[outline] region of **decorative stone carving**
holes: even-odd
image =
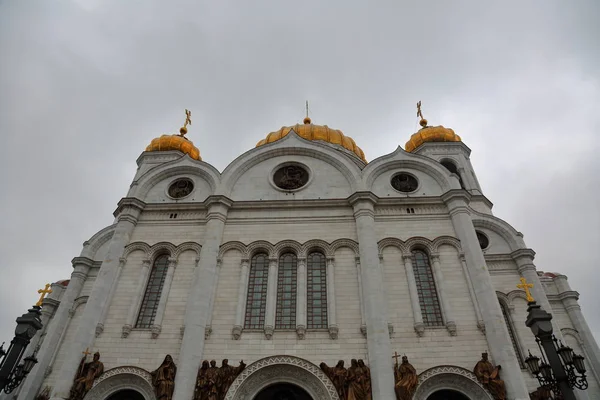
[[[98,337],[103,333],[104,328],[104,324],[102,323],[98,323],[95,330],[95,336]]]
[[[107,371],[96,380],[90,392],[86,395],[85,400],[105,400],[113,394],[124,389],[131,389],[141,393],[145,400],[156,400],[156,398],[151,383],[151,376],[147,371],[137,367],[129,366],[119,367]]]
[[[389,337],[392,338],[394,332],[394,328],[393,324],[388,322],[388,329]]]
[[[334,340],[338,339],[338,337],[339,329],[337,325],[332,325],[328,328],[329,331],[329,335],[332,340]]]
[[[209,325],[205,327],[205,340],[207,340],[210,336],[212,333],[212,326]]]
[[[418,384],[418,379],[416,369],[408,361],[408,357],[403,355],[402,362],[399,366],[396,359],[396,364],[394,368],[395,390],[397,400],[411,400]]]
[[[259,360],[247,367],[234,381],[225,396],[225,400],[244,399],[252,399],[264,388],[275,383],[282,382],[286,382],[300,386],[310,394],[312,398],[322,400],[339,400],[336,389],[324,373],[315,365],[305,360],[296,357],[288,356],[274,356]]]
[[[151,337],[154,339],[158,338],[161,332],[161,325],[152,325],[150,331],[151,329]]]
[[[175,379],[177,369],[171,356],[167,355],[158,369],[150,373],[152,378],[152,385],[155,390],[156,396],[158,400],[171,400],[173,395]]]
[[[332,382],[336,389],[340,399],[346,400],[348,396],[348,390],[347,386],[348,370],[344,366],[344,360],[339,360],[335,367],[329,367],[326,363],[322,362],[320,365],[320,367],[327,376]],[[354,359],[353,362],[357,362]]]
[[[122,338],[127,338],[129,335],[132,329],[132,325],[127,324],[122,327]]]
[[[425,333],[425,327],[424,323],[415,323],[414,325],[414,329],[418,336],[419,337],[423,337]]]
[[[500,365],[494,367],[488,359],[488,354],[484,352],[480,361],[478,361],[474,369],[474,373],[481,384],[491,393],[495,400],[505,400],[506,398],[505,382],[500,378],[499,374],[501,367]]]
[[[224,359],[222,362],[222,366],[219,368],[218,375],[217,385],[218,385],[219,400],[224,399],[227,392],[229,388],[238,375],[245,369],[246,365],[242,359],[238,367],[233,367],[228,364],[228,359]]]
[[[264,333],[265,337],[267,340],[271,340],[274,332],[274,328],[271,326],[265,326],[264,329]]]
[[[360,330],[364,337],[366,338],[367,336],[367,328],[365,324],[364,324],[360,326]]]
[[[446,323],[446,327],[451,336],[456,336],[457,334],[457,327],[455,322],[454,321],[450,321]]]
[[[484,320],[483,322],[482,320],[477,322],[477,326],[481,332],[485,335],[486,334],[486,330]]]
[[[419,375],[419,384],[413,397],[413,400],[426,400],[429,396],[437,391],[445,389],[456,391],[463,394],[468,398],[482,400],[493,400],[493,398],[483,387],[477,380],[477,377],[471,372],[461,367],[455,366],[439,366],[427,370]]]
[[[296,329],[296,331],[298,339],[302,340],[305,339],[306,331],[306,327],[302,325],[298,325]]]
[[[182,340],[185,332],[185,325],[182,325],[180,328],[180,336]]]
[[[85,360],[88,353],[81,359],[80,365],[75,376],[74,382],[70,392],[69,400],[81,400],[93,386],[95,380],[103,374],[104,370],[104,365],[100,360],[100,353],[96,351],[91,362],[85,363]]]
[[[243,329],[241,326],[234,326],[232,329],[232,336],[234,340],[238,340],[242,337],[241,336]]]

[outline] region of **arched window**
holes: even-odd
[[[135,326],[137,328],[150,328],[154,322],[158,307],[161,294],[165,280],[168,268],[168,262],[169,256],[165,254],[157,257],[154,261],[149,277],[145,292]]]
[[[296,329],[296,307],[297,285],[297,258],[295,254],[291,253],[286,253],[279,258],[278,273],[276,312],[275,329]]]
[[[247,329],[262,329],[264,325],[267,294],[268,272],[269,262],[267,254],[261,253],[256,255],[252,258],[248,284],[248,286],[244,327]]]
[[[413,267],[422,316],[424,324],[428,326],[443,326],[443,321],[439,299],[437,294],[435,282],[429,258],[427,254],[421,250],[415,250],[413,253]]]
[[[519,345],[518,344],[514,328],[509,312],[507,305],[504,302],[499,300],[500,305],[503,315],[509,334],[512,343],[519,363],[521,369],[525,369],[524,359]]]
[[[446,169],[452,173],[456,174],[459,180],[460,185],[464,190],[464,185],[460,174],[456,166],[453,162],[448,160],[445,160],[440,163],[446,168]]]
[[[326,258],[321,252],[312,252],[307,259],[307,329],[316,329],[327,328],[327,305]]]

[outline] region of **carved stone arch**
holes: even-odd
[[[402,254],[409,254],[409,253],[408,249],[403,241],[397,238],[388,237],[383,239],[378,242],[378,249],[380,257],[380,259],[383,255],[383,252],[386,247],[395,247],[399,249]]]
[[[526,293],[522,290],[517,289],[508,293],[507,296],[509,300],[509,307],[512,309],[510,310],[514,309],[514,303],[513,303],[515,298],[520,298],[526,301],[527,303],[527,298]]]
[[[439,248],[443,245],[449,245],[455,248],[459,255],[462,251],[461,242],[457,238],[449,236],[441,236],[434,239],[434,240],[432,244],[433,246],[433,251],[437,253],[439,253]]]
[[[479,213],[473,210],[470,211],[474,214],[472,221],[475,228],[482,228],[487,229],[501,236],[507,243],[512,251],[514,251],[523,248],[521,234],[514,229],[514,228],[504,221],[496,217],[491,216]]]
[[[475,375],[462,367],[447,365],[430,368],[419,375],[419,382],[413,398],[415,400],[427,400],[430,395],[440,390],[452,390],[460,393],[473,400],[493,400],[492,396],[478,381]]]
[[[114,233],[115,227],[116,229],[116,224],[114,224],[104,228],[95,234],[88,240],[83,243],[84,248],[81,253],[81,257],[86,257],[92,259],[94,259],[96,253],[100,248],[100,247],[111,239]]]
[[[256,254],[260,252],[266,252],[269,258],[277,257],[276,256],[274,245],[269,242],[260,240],[261,241],[256,241],[249,244],[246,248],[246,253],[244,257],[250,259]]]
[[[405,242],[405,246],[408,251],[406,255],[410,255],[412,251],[418,249],[425,250],[430,257],[432,253],[435,253],[432,241],[426,238],[422,237],[412,237]]]
[[[140,251],[144,252],[146,260],[150,256],[151,248],[147,243],[141,242],[133,242],[126,246],[123,255],[122,259],[123,258],[127,259],[132,252],[136,251]]]
[[[198,176],[207,182],[210,186],[212,193],[216,191],[220,178],[219,172],[209,164],[201,161],[195,161],[188,157],[182,157],[182,158],[156,166],[148,171],[138,179],[132,183],[134,190],[129,196],[143,199],[153,187],[161,181],[168,178],[180,175],[187,175]]]
[[[337,150],[330,148],[326,145],[306,140],[297,135],[292,129],[285,137],[275,142],[252,149],[241,155],[226,167],[222,174],[222,191],[225,196],[231,195],[232,191],[240,177],[248,170],[258,164],[273,157],[284,156],[288,157],[296,155],[314,158],[328,163],[341,172],[348,182],[351,192],[359,191],[361,188],[356,185],[361,181],[361,169],[348,157],[342,154]]]
[[[504,304],[510,311],[513,311],[514,310],[514,306],[512,303],[512,301],[507,294],[504,293],[499,291],[496,291],[497,298],[498,298],[500,302]]]
[[[450,179],[450,172],[444,167],[436,161],[424,157],[420,160],[412,159],[381,160],[387,157],[384,156],[373,161],[364,169],[366,190],[371,190],[374,182],[379,176],[387,171],[404,168],[417,170],[430,176],[437,182],[441,189],[442,193],[452,189],[460,189],[459,183],[453,184],[454,181]]]
[[[294,253],[298,257],[305,257],[305,253],[303,256],[302,251],[303,249],[301,244],[296,241],[292,240],[285,240],[278,242],[275,246],[274,250],[275,252],[275,256],[278,258],[286,252],[290,252]]]
[[[182,243],[176,247],[174,252],[172,253],[172,257],[178,260],[179,256],[185,251],[191,250],[195,252],[196,254],[196,258],[200,258],[201,246],[199,243],[193,242],[189,241],[191,242],[186,242]]]
[[[574,329],[570,328],[561,328],[561,332],[563,336],[570,336],[574,338],[577,342],[579,345],[583,347],[584,343],[578,331]]]
[[[73,304],[69,312],[72,316],[75,313],[78,308],[86,304],[88,300],[89,296],[80,296],[73,301]]]
[[[332,383],[319,367],[303,359],[291,356],[270,356],[257,361],[245,368],[234,381],[225,396],[225,400],[242,400],[253,399],[262,389],[277,383],[288,383],[296,385],[305,390],[312,398],[322,400],[339,400],[336,389]]]
[[[235,250],[239,251],[242,255],[242,257],[243,257],[247,256],[248,252],[247,250],[247,246],[242,243],[243,242],[235,241],[231,241],[225,243],[220,246],[218,258],[222,259],[225,254],[229,251],[231,250]]]
[[[332,242],[330,247],[331,251],[332,255],[333,254],[339,249],[344,247],[349,248],[354,251],[356,257],[360,256],[359,255],[359,248],[358,243],[353,240],[349,239],[338,239],[333,242]]]
[[[95,381],[92,388],[85,396],[83,400],[105,400],[112,395],[122,390],[128,389],[137,391],[143,396],[145,400],[156,400],[155,392],[152,385],[152,381],[150,373],[144,369],[132,366],[123,366],[108,370],[97,379]]]
[[[309,255],[310,253],[315,252],[319,252],[323,253],[327,257],[333,257],[333,253],[332,253],[330,244],[322,240],[318,239],[314,239],[306,242],[302,245],[302,250],[301,254],[305,257]]]
[[[160,242],[151,246],[148,258],[153,261],[158,256],[163,254],[167,254],[171,257],[173,257],[176,250],[176,246],[171,243],[167,242]]]

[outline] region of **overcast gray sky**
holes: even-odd
[[[305,99],[310,99],[313,121],[340,129],[357,141],[370,161],[403,145],[418,127],[414,103],[420,99],[430,124],[452,127],[472,150],[472,160],[486,196],[495,204],[494,212],[524,234],[527,245],[537,251],[537,269],[567,273],[594,333],[600,339],[598,248],[600,241],[599,179],[600,109],[599,1],[433,1],[228,1],[135,0],[0,1],[0,207],[3,219],[0,229],[1,276],[0,281],[0,340],[11,340],[16,318],[37,300],[36,290],[45,283],[70,277],[72,258],[80,254],[82,242],[112,221],[112,212],[135,174],[135,160],[154,136],[176,132],[184,118],[184,107],[193,110],[193,123],[188,136],[199,146],[204,160],[221,170],[269,132],[302,120]]]

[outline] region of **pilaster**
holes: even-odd
[[[215,298],[218,293],[216,289],[218,288],[219,279],[221,272],[222,259],[218,257],[217,261],[216,266],[215,289],[212,294],[209,305],[209,316],[207,325],[205,329],[205,339],[208,339],[212,333],[212,323],[214,306]]]
[[[151,334],[153,339],[155,339],[159,336],[162,329],[162,322],[165,311],[174,274],[177,263],[177,260],[173,258],[169,258],[167,271],[161,292],[159,301],[153,325],[151,327]]]
[[[433,271],[436,283],[438,297],[439,297],[446,327],[451,336],[456,336],[457,332],[456,322],[455,322],[445,288],[446,283],[445,282],[441,267],[439,254],[435,253],[431,254]]]
[[[338,329],[336,314],[336,306],[335,283],[335,263],[333,257],[327,257],[327,280],[326,282],[327,286],[328,326],[329,334],[331,339],[337,339],[339,330]]]
[[[418,295],[418,291],[412,263],[412,256],[407,254],[402,257],[404,262],[405,272],[406,273],[408,286],[414,323],[414,329],[418,336],[421,337],[425,334],[425,326],[423,321],[419,298]]]
[[[142,262],[142,267],[140,271],[133,301],[130,305],[125,325],[122,328],[122,337],[127,338],[132,330],[135,326],[137,317],[144,294],[151,268],[152,260],[148,259],[144,259]]]
[[[246,304],[248,287],[249,273],[249,259],[245,258],[241,260],[241,275],[238,290],[238,299],[236,311],[236,315],[235,324],[232,330],[232,336],[234,340],[239,340],[243,331]]]
[[[298,339],[303,339],[305,338],[307,322],[307,275],[306,258],[302,257],[298,257],[297,278],[296,312],[296,330]]]
[[[101,335],[104,330],[104,326],[109,310],[111,302],[113,298],[121,275],[124,267],[126,263],[126,258],[120,258],[118,270],[114,280],[111,284],[109,295],[103,309],[102,314],[100,320],[97,325],[95,335],[97,337]]]
[[[277,296],[278,265],[278,258],[270,258],[269,261],[268,280],[267,285],[267,298],[265,312],[265,317],[264,334],[266,338],[270,340],[272,337],[274,332],[276,308]]]

